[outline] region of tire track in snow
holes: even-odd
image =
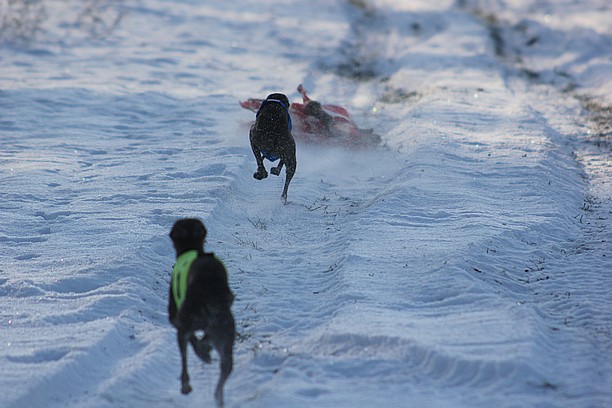
[[[292,370],[296,360],[309,359],[303,355],[297,355],[291,350],[331,319],[335,313],[358,300],[359,296],[352,292],[343,275],[343,266],[349,256],[347,249],[353,239],[354,226],[359,220],[362,209],[385,188],[385,182],[397,168],[396,156],[388,151],[350,151],[333,148],[320,149],[298,144],[298,169],[289,191],[289,205],[282,205],[280,195],[284,174],[259,181],[252,178],[255,164],[248,150],[247,159],[231,191],[206,221],[209,231],[209,249],[218,247],[230,273],[232,286],[237,296],[233,309],[238,323],[239,341],[236,347],[236,369],[230,389],[255,389],[258,394],[274,383],[275,371]],[[252,371],[260,374],[253,378]]]
[[[459,276],[443,279],[445,268],[432,266],[426,255],[439,256],[445,243],[466,238],[462,233],[445,238],[443,231],[450,217],[453,225],[461,224],[460,217],[453,217],[446,210],[457,205],[441,195],[433,209],[421,201],[423,206],[404,215],[386,213],[386,199],[390,209],[416,204],[410,195],[414,175],[434,164],[421,162],[418,166],[406,166],[399,161],[382,173],[392,178],[387,184],[373,181],[358,188],[347,182],[323,183],[297,181],[305,162],[298,157],[298,173],[290,190],[290,201],[301,199],[303,209],[285,208],[278,201],[279,183],[257,184],[251,179],[252,165],[246,167],[235,189],[236,196],[227,197],[230,204],[212,215],[208,222],[220,229],[233,224],[232,231],[211,239],[234,249],[227,252],[226,261],[241,289],[234,309],[243,331],[237,358],[251,375],[246,378],[236,370],[233,388],[237,390],[255,388],[254,394],[243,398],[255,404],[266,404],[266,399],[304,402],[337,388],[329,398],[346,405],[356,397],[349,391],[359,387],[372,403],[397,403],[398,381],[405,384],[400,387],[416,401],[421,397],[427,400],[427,391],[419,390],[417,384],[424,382],[451,385],[469,385],[497,391],[518,378],[538,380],[538,373],[527,362],[498,361],[494,358],[473,358],[468,355],[498,343],[509,350],[527,343],[526,338],[511,335],[512,325],[499,326],[518,318],[511,309],[482,314],[468,304],[486,303],[475,289],[463,281],[465,274],[458,269]],[[500,333],[472,346],[461,347],[460,341],[475,341],[470,335],[456,340],[459,351],[437,350],[436,345],[462,328],[455,318],[459,313],[469,317],[473,327]],[[423,228],[417,236],[426,239],[421,246],[417,238],[377,236],[361,239],[377,229],[377,223],[398,225],[398,232],[424,225],[437,227],[432,233]],[[384,28],[372,38],[375,44],[385,44],[390,37]],[[439,24],[434,13],[423,20],[442,30],[446,24]],[[348,170],[343,166],[325,169],[329,174],[341,174]],[[361,46],[357,37],[354,51],[381,47]],[[385,93],[402,94],[402,90],[395,91],[389,85]],[[458,170],[466,156],[456,156]],[[307,172],[315,181],[320,177],[317,171]],[[360,80],[374,78],[357,72]],[[380,157],[367,165],[388,161]],[[358,174],[365,170],[362,164],[355,168]],[[427,200],[428,189],[423,189],[422,199]],[[238,255],[243,261],[229,261]],[[316,253],[327,257],[317,261]],[[378,82],[370,86],[377,92]],[[392,393],[385,398],[385,388]],[[253,316],[240,318],[241,313]],[[353,208],[345,205],[352,200]]]
[[[219,145],[212,116],[200,112],[201,100],[184,101],[158,94],[123,96],[96,94],[83,90],[20,90],[2,95],[9,101],[3,114],[16,120],[4,141],[10,148],[1,163],[4,170],[0,184],[8,186],[2,206],[8,215],[0,237],[0,242],[4,241],[8,278],[0,281],[5,327],[3,333],[5,376],[7,391],[0,399],[2,407],[85,406],[151,406],[160,401],[172,404],[178,397],[178,381],[169,383],[168,378],[177,379],[178,363],[174,334],[166,319],[167,291],[164,278],[172,264],[172,250],[167,235],[174,219],[197,208],[204,213],[216,205],[215,193],[226,185],[233,166],[212,158],[201,164],[193,159],[199,152],[216,150],[214,157],[232,157],[232,150]],[[49,115],[33,100],[55,109]],[[32,129],[46,129],[48,134],[31,133]],[[193,146],[194,136],[204,139],[198,146]],[[202,128],[202,134],[193,130],[194,125]]]
[[[366,211],[359,214],[368,221],[354,227],[354,235],[371,234],[380,221],[415,228],[410,219],[428,220],[432,228],[421,237],[434,248],[425,249],[435,259],[446,252],[448,264],[436,266],[417,251],[406,249],[410,242],[427,248],[416,238],[409,238],[399,247],[381,238],[389,247],[382,251],[391,257],[401,253],[410,260],[417,279],[396,281],[388,276],[369,286],[371,297],[361,303],[379,303],[383,310],[397,302],[397,308],[407,313],[400,317],[386,311],[379,316],[405,326],[404,333],[414,340],[389,342],[402,345],[395,351],[401,356],[408,347],[415,351],[404,365],[420,369],[410,375],[417,381],[430,380],[438,386],[465,385],[490,391],[492,399],[479,402],[486,406],[497,403],[496,395],[512,389],[531,402],[555,400],[554,393],[565,392],[580,403],[586,395],[582,389],[565,383],[561,372],[568,372],[569,366],[557,363],[560,341],[554,333],[556,322],[536,308],[518,308],[506,304],[506,299],[515,299],[520,306],[532,300],[530,282],[521,282],[517,268],[525,264],[535,279],[544,276],[533,256],[552,255],[565,239],[565,231],[572,235],[576,230],[567,216],[581,188],[573,163],[569,161],[563,148],[559,148],[558,130],[516,96],[501,67],[490,57],[484,29],[460,11],[448,9],[441,13],[414,14],[431,26],[440,28],[430,36],[411,41],[404,13],[374,17],[378,10],[369,10],[361,17],[350,21],[354,25],[344,58],[337,65],[339,74],[362,82],[358,87],[374,95],[421,95],[434,109],[422,109],[432,122],[428,127],[433,148],[419,152],[432,162],[414,160],[436,177],[444,176],[435,167],[446,168],[450,177],[438,180],[440,186],[448,186],[448,191],[438,192],[435,187],[423,186],[422,194],[442,193],[422,208],[422,216],[395,219],[396,215]],[[336,312],[336,328],[341,331],[352,325],[358,328],[349,335],[314,335],[307,349],[322,356],[365,356],[369,345],[381,344],[369,337],[367,322],[374,321],[371,307],[357,307],[350,313]],[[508,200],[522,200],[535,214],[508,209],[507,214],[496,217],[500,197],[492,197],[486,187],[488,182],[495,191],[501,183]],[[347,286],[367,287],[362,274],[343,274]],[[482,152],[502,153],[507,151],[508,157],[495,156],[500,168],[480,165],[488,161]],[[421,87],[430,86],[429,92],[406,92],[404,79]],[[401,295],[400,287],[417,290],[411,301],[398,301]],[[485,273],[469,264],[484,259],[493,262]],[[340,270],[361,270],[358,255]],[[409,205],[423,204],[400,192],[395,198]],[[345,368],[356,373],[367,372],[358,368],[363,360],[353,360]],[[486,245],[506,251],[512,257],[496,256]],[[581,354],[569,341],[564,341],[563,351]],[[382,270],[380,256],[364,260]],[[432,82],[410,78],[411,69]],[[439,77],[420,74],[434,66]],[[520,152],[531,159],[522,161],[512,157]],[[411,311],[417,323],[416,331],[408,317]],[[478,209],[467,213],[460,203]],[[435,92],[447,99],[447,103],[435,99]],[[348,249],[348,258],[352,257],[357,244]],[[425,121],[415,115],[403,120]],[[453,43],[453,50],[442,56],[448,45]],[[403,61],[395,67],[392,55]],[[472,190],[483,197],[467,197]],[[357,341],[355,350],[351,351],[350,341]],[[568,284],[558,275],[560,287]],[[543,242],[533,243],[532,237],[542,238]],[[465,397],[459,397],[459,405],[467,403]],[[407,188],[416,186],[421,183],[408,182]],[[399,125],[402,130],[409,131],[412,127]],[[418,353],[418,344],[423,345],[424,352]],[[397,291],[397,299],[388,293]],[[441,159],[435,150],[444,152]],[[444,243],[453,246],[445,251]],[[361,317],[350,320],[355,313]],[[502,222],[506,216],[511,223]]]

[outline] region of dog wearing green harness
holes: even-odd
[[[200,220],[194,219],[180,219],[174,225],[170,234],[176,253],[176,262],[173,269],[170,287],[168,311],[170,321],[177,330],[177,339],[182,361],[181,384],[181,392],[186,395],[192,391],[187,366],[187,343],[191,343],[195,353],[206,363],[211,363],[210,351],[214,348],[219,354],[221,371],[215,394],[215,399],[218,407],[223,407],[223,387],[233,368],[233,348],[235,336],[235,322],[230,309],[234,296],[229,288],[227,271],[223,264],[211,253],[204,252],[204,243],[206,236],[206,229]],[[204,336],[198,336],[202,331]]]

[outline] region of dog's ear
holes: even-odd
[[[289,108],[290,104],[288,99],[286,95],[282,94],[282,98],[280,100],[284,103],[287,108]]]
[[[205,240],[207,232],[205,227],[201,221],[197,219],[182,219],[177,221],[176,221],[170,233],[170,238],[176,242],[184,241],[191,242],[195,241],[198,242],[202,242]]]

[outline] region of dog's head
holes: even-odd
[[[309,116],[312,116],[320,120],[328,130],[330,126],[333,119],[331,115],[324,111],[321,104],[319,102],[310,100],[305,106],[304,112]]]
[[[273,93],[269,95],[268,95],[266,99],[267,100],[275,100],[279,101],[284,105],[286,109],[289,109],[290,104],[288,99],[286,95],[281,93]]]
[[[207,232],[205,227],[201,221],[197,219],[181,219],[176,221],[170,233],[170,237],[177,252],[181,252],[192,249],[198,250],[202,251]]]

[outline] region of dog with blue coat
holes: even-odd
[[[266,100],[262,103],[256,115],[256,120],[250,129],[250,144],[257,163],[257,170],[253,176],[256,180],[261,180],[267,177],[268,173],[264,165],[264,159],[274,162],[279,160],[278,165],[270,169],[271,174],[279,176],[284,165],[286,167],[284,188],[281,197],[287,203],[287,194],[289,185],[295,173],[297,165],[295,141],[291,133],[292,127],[289,109],[289,101],[286,95],[279,93],[274,93],[267,96]]]

